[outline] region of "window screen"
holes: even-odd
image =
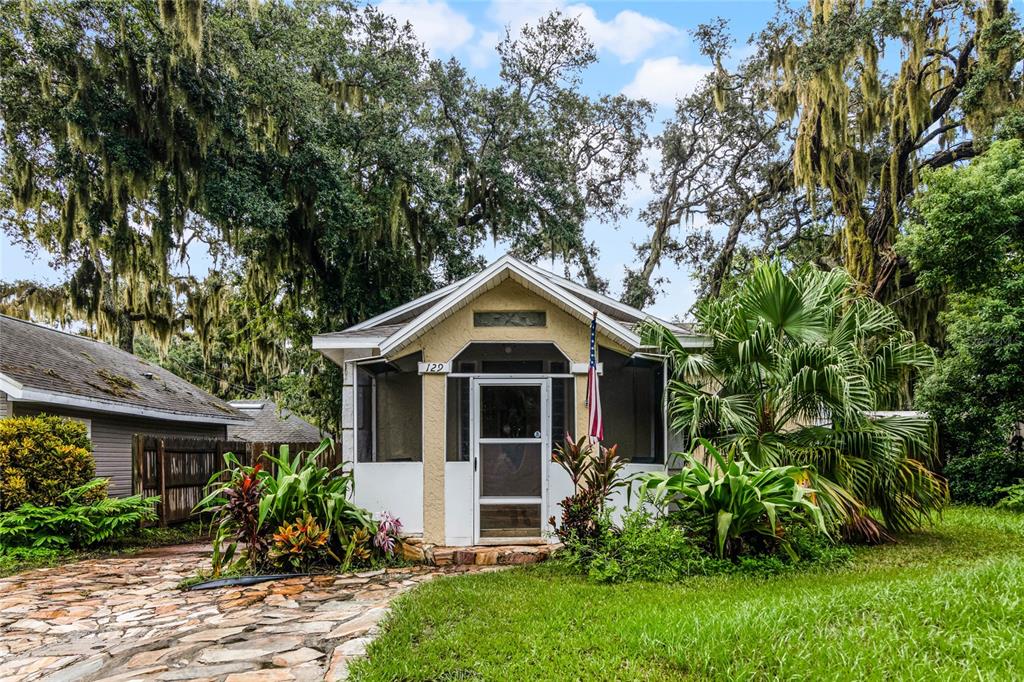
[[[356,396],[357,406],[357,457],[360,462],[422,461],[422,379],[417,370],[418,354],[392,362],[384,362],[361,366],[357,371]]]
[[[619,454],[635,463],[663,463],[664,457],[663,368],[661,363],[641,358],[631,358],[602,347],[599,350],[603,371],[600,381],[602,411],[604,419],[605,445],[619,443]]]

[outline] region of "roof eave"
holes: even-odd
[[[209,415],[194,413],[185,413],[141,407],[137,405],[59,393],[25,387],[0,374],[0,389],[7,393],[10,400],[17,402],[27,402],[66,406],[86,410],[129,415],[172,421],[221,424],[246,424],[253,419],[245,415]]]
[[[334,336],[328,334],[323,335],[314,335],[312,338],[312,347],[314,350],[337,349],[365,349],[374,350],[379,348],[384,338],[349,338]]]

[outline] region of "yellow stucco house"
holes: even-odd
[[[314,336],[313,347],[344,369],[342,457],[355,468],[355,501],[376,514],[387,510],[401,518],[406,531],[431,543],[453,545],[546,542],[551,536],[548,518],[559,515],[558,502],[573,491],[567,475],[549,459],[552,448],[567,433],[585,433],[587,414],[585,403],[591,317],[597,312],[599,370],[606,443],[619,443],[619,452],[629,458],[628,473],[662,469],[671,444],[663,400],[666,377],[660,358],[645,351],[634,327],[650,315],[510,256],[505,256],[478,273],[345,330]],[[661,320],[688,346],[702,346],[705,342],[680,326]]]

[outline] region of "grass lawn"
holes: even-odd
[[[795,573],[774,578],[730,577],[696,578],[674,585],[642,584],[600,585],[562,574],[554,564],[434,581],[399,599],[383,635],[369,648],[369,658],[353,666],[354,680],[516,680],[793,679],[810,680],[857,679],[890,680],[1014,679],[1024,672],[1024,515],[977,508],[952,508],[937,526],[889,546],[859,549],[851,565],[838,571]]]

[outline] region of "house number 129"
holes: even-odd
[[[446,374],[450,372],[450,362],[420,362],[418,365],[418,370],[420,374]]]

